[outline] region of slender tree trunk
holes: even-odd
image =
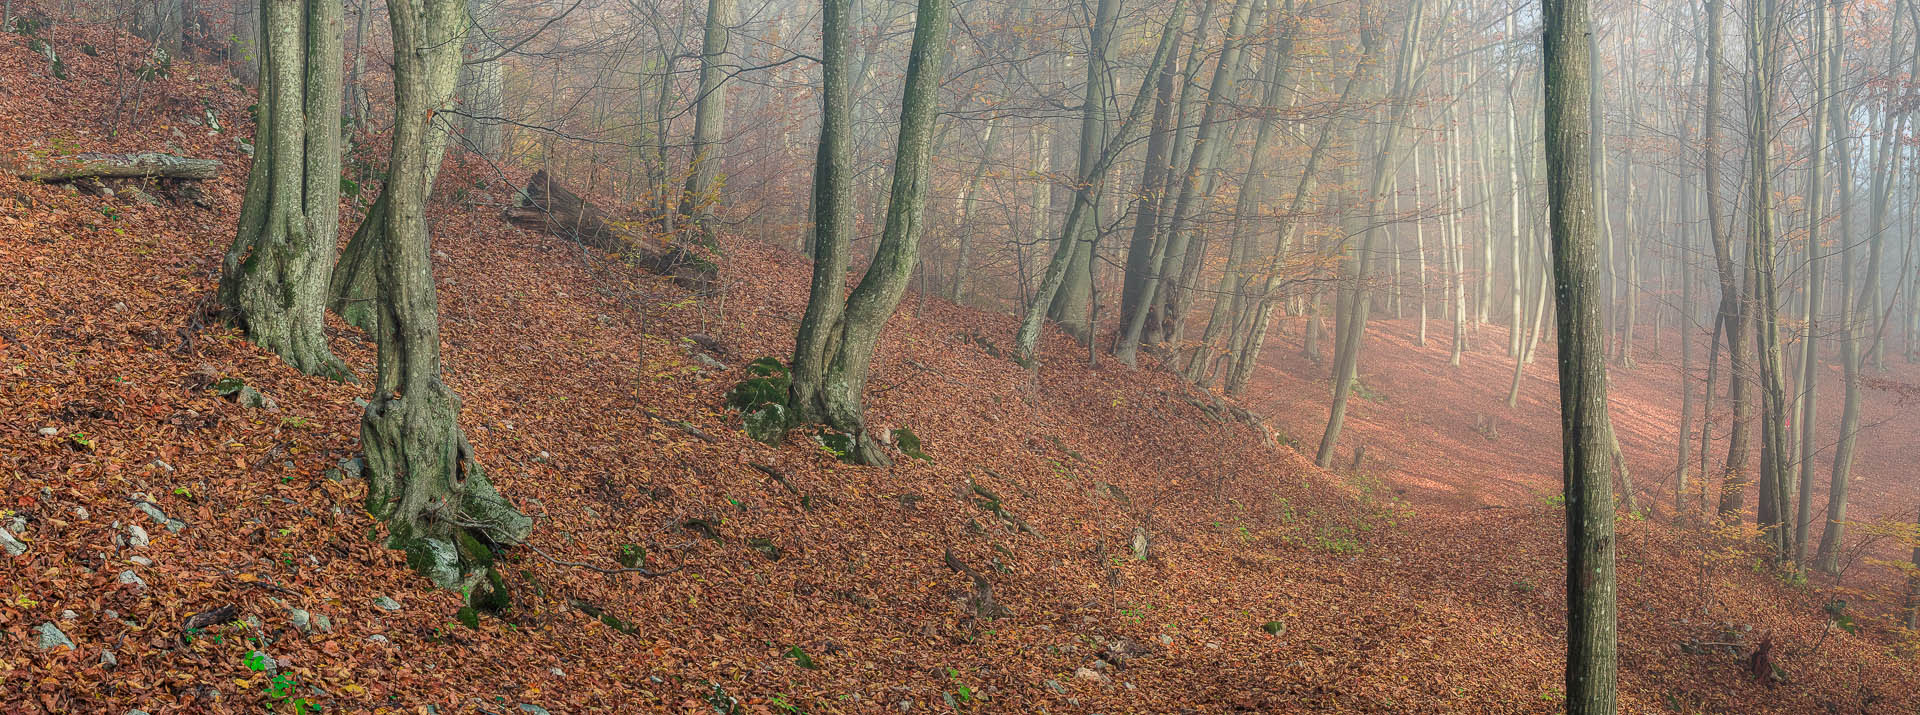
[[[1750,411],[1747,394],[1747,355],[1745,351],[1746,303],[1731,250],[1727,213],[1722,206],[1718,123],[1721,115],[1723,78],[1721,63],[1723,35],[1722,20],[1724,0],[1706,0],[1707,74],[1704,122],[1704,175],[1711,234],[1721,293],[1719,320],[1726,336],[1729,370],[1729,399],[1733,407],[1726,462],[1722,472],[1719,514],[1723,519],[1739,522],[1744,501],[1745,469],[1750,450],[1748,443]]]
[[[1158,46],[1131,107],[1118,127],[1076,180],[1069,212],[1062,232],[1063,240],[1058,244],[1038,288],[1027,304],[1023,319],[1016,335],[1016,351],[1022,361],[1037,367],[1037,347],[1046,310],[1065,277],[1074,247],[1065,238],[1098,228],[1091,225],[1099,187],[1109,169],[1129,142],[1147,108],[1154,100],[1152,88],[1161,69],[1171,56],[1185,4],[1179,0],[1169,15],[1160,35]],[[1151,284],[1145,293],[1153,295]]]
[[[1165,247],[1160,238],[1161,215],[1166,199],[1168,179],[1171,173],[1168,156],[1176,128],[1172,126],[1175,67],[1170,61],[1162,69],[1157,78],[1155,107],[1144,160],[1143,174],[1134,210],[1135,221],[1129,246],[1119,319],[1121,328],[1117,335],[1114,353],[1125,365],[1133,366],[1151,302],[1145,295],[1147,285],[1158,266],[1158,258]]]
[[[504,113],[504,48],[496,34],[502,31],[496,23],[497,7],[495,0],[471,0],[471,14],[476,27],[469,33],[467,52],[471,59],[462,65],[456,90],[460,100],[460,134],[465,148],[491,161],[500,161],[505,147],[505,125],[500,121]]]
[[[1110,126],[1108,93],[1111,80],[1108,57],[1121,0],[1098,0],[1094,21],[1089,30],[1089,53],[1087,58],[1076,177],[1086,177],[1094,163],[1098,162],[1100,153],[1107,150]],[[1062,235],[1058,250],[1068,252],[1064,278],[1049,303],[1047,317],[1085,344],[1091,340],[1087,316],[1094,261],[1093,251],[1099,228],[1091,210],[1082,211],[1081,221],[1071,223]],[[1097,207],[1100,197],[1100,188],[1096,187],[1091,202]]]
[[[983,129],[981,157],[970,177],[961,199],[961,214],[955,230],[958,238],[954,270],[948,289],[948,299],[960,304],[968,295],[966,287],[967,280],[972,274],[970,269],[971,223],[982,179],[1003,133],[996,133],[997,118],[990,118]]]
[[[695,123],[691,146],[692,157],[685,189],[681,198],[680,211],[699,231],[701,242],[710,248],[718,245],[718,228],[715,218],[715,207],[719,200],[719,159],[724,149],[723,138],[726,69],[721,66],[728,53],[728,41],[736,0],[708,0],[699,71],[699,94],[695,101]]]
[[[1187,303],[1189,286],[1182,284],[1188,272],[1189,253],[1194,237],[1192,222],[1199,205],[1211,195],[1220,152],[1226,141],[1221,136],[1247,46],[1251,40],[1248,30],[1254,11],[1255,0],[1236,0],[1222,42],[1221,56],[1215,68],[1194,137],[1193,149],[1181,175],[1180,188],[1170,218],[1168,246],[1158,271],[1160,282],[1156,289],[1157,304],[1164,312],[1163,320],[1177,333],[1183,318],[1181,309]]]
[[[812,245],[814,262],[809,297],[797,334],[795,351],[791,364],[790,403],[795,421],[807,423],[826,422],[827,416],[822,396],[826,371],[834,354],[845,304],[845,287],[855,220],[852,198],[852,79],[849,75],[852,0],[822,0],[822,105],[821,126],[814,172]]]
[[[1826,149],[1829,120],[1827,109],[1828,97],[1833,88],[1828,84],[1827,13],[1823,7],[1811,12],[1814,87],[1809,138],[1807,237],[1805,324],[1800,369],[1801,397],[1799,419],[1800,458],[1798,464],[1798,501],[1794,526],[1794,561],[1797,567],[1805,567],[1812,514],[1812,491],[1815,472],[1814,450],[1817,433],[1817,397],[1819,337],[1825,269],[1822,259],[1821,231],[1825,219],[1827,194]]]
[[[853,459],[868,465],[885,465],[891,461],[867,429],[864,417],[864,395],[874,350],[882,328],[897,307],[914,269],[926,208],[941,62],[947,43],[949,3],[942,0],[921,0],[918,5],[902,104],[900,129],[885,226],[877,252],[861,281],[846,298],[836,320],[825,319],[836,310],[824,305],[839,302],[850,235],[850,180],[845,163],[819,173],[820,218],[829,223],[818,231],[816,246],[826,257],[816,261],[812,292],[798,343],[793,388],[796,412],[804,418],[819,419],[853,438]],[[823,19],[823,41],[834,81],[824,100],[831,123],[823,122],[821,158],[823,162],[844,159],[851,152],[843,133],[850,122],[850,94],[845,91],[846,45],[845,0],[826,0],[830,15]]]
[[[1838,425],[1830,479],[1826,523],[1815,559],[1815,567],[1829,574],[1839,574],[1839,555],[1845,536],[1851,466],[1860,417],[1858,327],[1854,313],[1855,267],[1851,229],[1853,177],[1849,123],[1852,108],[1840,83],[1844,68],[1844,18],[1842,4],[1834,3],[1828,7],[1828,30],[1826,84],[1832,91],[1826,99],[1836,170],[1838,229],[1833,241],[1841,258],[1837,313],[1839,357],[1843,372],[1842,414]]]
[[[1774,249],[1774,209],[1772,204],[1771,157],[1773,82],[1778,61],[1774,46],[1777,24],[1774,0],[1749,0],[1747,17],[1749,75],[1748,84],[1748,170],[1749,204],[1748,237],[1752,305],[1761,393],[1762,450],[1758,522],[1777,560],[1791,557],[1791,529],[1787,491],[1787,407],[1780,341]]]
[[[1375,135],[1372,174],[1360,219],[1368,223],[1361,233],[1360,245],[1348,262],[1347,273],[1351,282],[1345,311],[1339,314],[1345,330],[1337,330],[1333,393],[1329,418],[1316,452],[1316,464],[1325,469],[1332,464],[1333,452],[1342,430],[1349,400],[1358,374],[1358,357],[1363,341],[1369,306],[1366,283],[1374,245],[1379,229],[1374,217],[1378,215],[1385,188],[1390,178],[1397,139],[1410,109],[1412,87],[1418,80],[1413,76],[1421,48],[1424,2],[1416,0],[1406,9],[1406,23],[1401,34],[1400,55],[1388,97],[1390,106],[1385,124],[1378,126]],[[1373,33],[1373,42],[1379,42],[1378,33]],[[1375,50],[1362,50],[1371,55]]]
[[[1546,134],[1545,138],[1556,287],[1567,543],[1568,636],[1565,675],[1566,708],[1569,715],[1609,715],[1616,711],[1616,613],[1614,566],[1614,505],[1610,474],[1612,432],[1608,416],[1607,387],[1597,234],[1600,230],[1590,165],[1580,154],[1593,151],[1585,96],[1592,80],[1583,46],[1591,31],[1587,0],[1543,0]]]

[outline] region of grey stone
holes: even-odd
[[[401,604],[387,596],[379,596],[373,599],[373,604],[377,607],[383,610],[392,612],[401,610]]]
[[[251,386],[242,386],[238,392],[237,399],[238,403],[246,407],[260,409],[277,410],[277,403],[272,399]]]
[[[367,641],[385,644],[389,643],[389,639],[383,635],[379,634],[369,635]]]
[[[526,712],[535,715],[552,715],[547,709],[537,705],[524,703],[519,705],[519,709]]]
[[[118,665],[117,657],[111,649],[103,649],[99,659],[99,664],[105,668],[112,669]]]
[[[133,585],[142,589],[147,586],[146,582],[138,575],[130,570],[124,570],[118,574],[117,578],[118,582],[122,584]]]
[[[129,558],[129,562],[145,567],[151,567],[154,562],[148,557],[135,555]]]
[[[318,620],[309,612],[303,609],[293,608],[289,610],[289,617],[293,625],[303,633],[311,634],[319,630]]]
[[[43,436],[50,437],[56,436],[59,434],[59,430],[54,427],[39,428],[38,433]]]
[[[70,609],[68,609],[61,612],[60,616],[62,621],[72,621],[78,619],[78,614]]]
[[[78,520],[85,521],[90,519],[90,512],[84,507],[75,507],[74,514]]]
[[[65,646],[70,649],[76,649],[74,642],[59,628],[50,621],[37,626],[35,630],[38,634],[38,646],[43,650],[51,650],[59,646]]]
[[[150,536],[143,527],[136,524],[129,526],[129,537],[127,541],[128,545],[134,548],[144,548],[150,544]]]
[[[1171,646],[1173,643],[1173,638],[1169,635],[1163,633],[1157,636],[1157,640],[1161,643],[1162,646]]]
[[[5,529],[0,529],[0,547],[4,547],[7,554],[11,556],[20,556],[28,551],[27,545],[17,539]]]
[[[1056,680],[1049,679],[1045,681],[1047,687],[1057,693],[1066,693],[1067,689],[1065,686]]]

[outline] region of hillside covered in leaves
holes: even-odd
[[[138,41],[98,26],[58,23],[42,32],[62,53],[63,81],[24,35],[0,36],[0,149],[11,157],[97,151],[164,151],[221,160],[224,171],[193,193],[111,191],[0,177],[0,445],[0,524],[13,538],[0,561],[0,712],[523,712],[842,713],[897,712],[1124,713],[1298,712],[1549,713],[1558,710],[1564,607],[1561,508],[1548,498],[1439,499],[1408,492],[1397,462],[1447,463],[1447,441],[1402,447],[1370,435],[1378,466],[1322,471],[1292,449],[1286,427],[1321,419],[1285,397],[1321,398],[1318,382],[1262,376],[1269,397],[1238,406],[1197,391],[1165,371],[1091,365],[1066,335],[1048,334],[1037,372],[1009,358],[1016,318],[911,296],[886,329],[873,372],[869,420],[920,444],[889,468],[851,466],[804,437],[773,448],[750,439],[726,397],[758,358],[786,356],[807,294],[808,262],[785,249],[723,236],[718,293],[701,297],[593,251],[513,227],[497,207],[525,176],[454,162],[443,172],[431,220],[448,380],[465,400],[460,419],[498,489],[536,523],[529,543],[496,555],[510,595],[495,613],[468,609],[460,594],[435,590],[378,540],[357,464],[362,387],[302,376],[218,321],[211,300],[244,185],[251,99],[225,72],[182,62],[129,97],[114,64],[137,54]],[[1881,619],[1822,588],[1780,581],[1746,542],[1644,519],[1621,521],[1621,695],[1626,711],[1653,713],[1904,713],[1920,705],[1913,645]],[[365,334],[334,321],[331,348],[365,380],[375,356]],[[1496,490],[1465,470],[1425,469],[1436,490]],[[1406,411],[1407,382],[1361,413],[1384,424]],[[1752,672],[1753,653],[1771,648],[1770,672]],[[1511,435],[1514,450],[1552,449]]]

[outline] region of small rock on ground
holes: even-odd
[[[3,547],[7,554],[11,556],[20,556],[27,552],[28,548],[24,543],[19,541],[6,529],[0,528],[0,547]]]
[[[43,650],[51,650],[59,646],[66,646],[69,650],[76,649],[74,642],[59,628],[50,621],[37,626],[35,630],[38,634],[38,645]]]

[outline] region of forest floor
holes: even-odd
[[[340,466],[356,454],[362,387],[300,376],[206,312],[241,197],[246,95],[222,75],[188,65],[140,88],[137,116],[115,75],[130,40],[98,29],[62,24],[51,33],[73,79],[57,81],[19,36],[0,37],[0,153],[156,149],[223,159],[228,171],[206,187],[204,205],[98,197],[0,176],[0,360],[0,521],[26,550],[0,559],[0,712],[285,712],[304,702],[335,712],[1297,712],[1550,713],[1560,709],[1562,511],[1548,499],[1553,472],[1546,382],[1529,384],[1527,413],[1501,417],[1501,439],[1467,453],[1456,413],[1425,415],[1420,371],[1397,383],[1377,370],[1398,349],[1389,323],[1375,334],[1365,374],[1388,399],[1359,410],[1353,430],[1374,455],[1359,473],[1321,471],[1242,424],[1214,419],[1199,396],[1164,372],[1091,367],[1063,335],[1049,335],[1037,377],[1003,357],[1015,319],[910,297],[883,335],[870,392],[872,422],[916,431],[932,459],[882,469],[844,466],[803,440],[776,449],[748,440],[721,402],[752,358],[787,353],[809,280],[804,259],[760,244],[726,239],[722,295],[704,300],[498,219],[474,170],[448,169],[432,218],[448,382],[465,400],[461,419],[499,489],[537,519],[532,546],[505,554],[515,602],[507,613],[461,624],[459,594],[427,590],[360,508],[366,485]],[[1650,519],[1621,521],[1621,694],[1629,713],[1912,713],[1920,671],[1897,633],[1862,615],[1858,634],[1830,626],[1827,590],[1783,583],[1738,542]],[[1316,433],[1323,390],[1267,375],[1252,403],[1299,437]],[[1498,413],[1500,362],[1480,353],[1454,393],[1458,409]],[[333,349],[366,377],[374,354],[364,335],[335,323]],[[1764,684],[1746,671],[1748,656],[1769,632],[1785,683]],[[1626,422],[1632,454],[1658,455],[1664,443],[1652,415]],[[273,399],[273,407],[246,407],[209,389],[231,377]],[[606,575],[623,557],[671,573]],[[1278,343],[1273,366],[1312,376]],[[206,126],[208,108],[235,131]]]

